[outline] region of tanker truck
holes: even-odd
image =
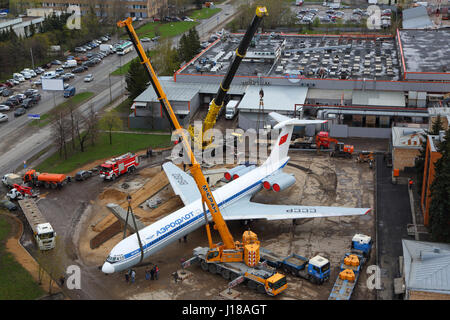
[[[26,172],[23,178],[24,183],[29,183],[33,185],[38,187],[43,186],[46,188],[51,188],[53,189],[60,188],[66,184],[70,179],[64,174],[42,173],[37,172],[33,169]]]

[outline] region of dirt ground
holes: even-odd
[[[103,274],[100,268],[113,246],[122,239],[122,233],[118,234],[96,249],[91,249],[89,242],[96,233],[92,228],[110,213],[104,206],[109,202],[122,202],[127,194],[143,185],[161,171],[160,163],[164,156],[150,160],[144,160],[140,169],[134,175],[125,175],[113,183],[102,181],[97,175],[83,182],[73,182],[62,189],[45,192],[38,202],[39,207],[56,231],[63,246],[61,262],[64,266],[75,264],[80,266],[82,274],[82,290],[63,290],[66,296],[72,299],[198,299],[208,300],[221,299],[219,293],[226,289],[228,282],[219,276],[203,272],[200,267],[193,266],[189,270],[193,275],[180,283],[175,283],[171,274],[180,268],[180,259],[189,259],[195,247],[208,245],[205,230],[200,228],[189,235],[187,243],[175,242],[145,261],[146,265],[135,268],[137,275],[135,284],[125,283],[124,272],[110,275]],[[236,240],[250,227],[259,236],[262,246],[282,256],[294,253],[309,257],[319,254],[329,259],[331,263],[331,280],[320,287],[303,280],[287,275],[288,289],[279,296],[272,298],[266,295],[258,294],[242,285],[235,288],[240,294],[239,299],[259,300],[270,299],[327,299],[338,273],[338,266],[343,255],[349,250],[352,236],[357,232],[375,237],[374,212],[364,216],[297,220],[295,227],[291,220],[281,221],[256,220],[246,225],[238,220],[227,223]],[[374,208],[374,181],[373,172],[366,163],[360,164],[348,159],[337,159],[309,152],[290,152],[291,160],[284,170],[294,174],[297,180],[295,184],[280,194],[262,190],[251,201],[267,203],[362,207]],[[375,294],[366,289],[366,276],[364,272],[351,299],[375,299]],[[145,267],[157,264],[160,269],[159,281],[145,281]],[[174,195],[169,185],[153,196],[163,202]],[[33,243],[26,231],[21,243],[33,254]],[[220,241],[217,234],[213,232],[214,242]],[[145,206],[143,210],[154,210]]]
[[[230,230],[237,240],[248,227],[257,233],[263,247],[283,256],[295,253],[310,257],[319,254],[329,259],[331,263],[331,280],[320,287],[304,280],[287,275],[288,289],[280,296],[273,298],[253,292],[244,286],[234,288],[241,293],[239,299],[327,299],[338,273],[338,267],[342,257],[349,250],[352,236],[356,233],[363,233],[375,237],[374,212],[365,216],[297,220],[297,225],[293,225],[292,221],[253,221],[248,225],[234,221],[229,223]],[[296,184],[279,194],[269,191],[261,191],[251,200],[260,203],[317,205],[374,208],[374,182],[373,171],[365,164],[360,164],[348,159],[337,159],[311,153],[298,153],[291,153],[291,161],[284,171],[295,174],[297,180]],[[220,299],[219,293],[226,288],[228,282],[219,276],[203,272],[199,267],[193,266],[189,270],[193,275],[180,283],[175,283],[170,274],[179,269],[180,258],[188,259],[196,246],[205,246],[207,241],[204,229],[200,228],[189,235],[187,243],[175,242],[148,259],[147,266],[157,264],[161,271],[159,281],[148,281],[144,278],[146,265],[136,268],[137,278],[135,284],[127,284],[124,279],[124,272],[106,276],[99,270],[93,270],[98,278],[105,283],[116,299]],[[102,192],[98,198],[91,202],[91,209],[80,234],[78,245],[80,257],[87,266],[95,267],[101,265],[113,246],[122,239],[122,234],[118,234],[93,251],[89,245],[90,239],[96,234],[89,226],[100,220],[108,213],[104,207],[105,202],[119,199],[125,195],[116,188],[124,181],[119,181]],[[367,276],[363,274],[353,295],[352,299],[375,299],[374,293],[367,290],[365,282]],[[166,189],[157,194],[161,200],[169,198],[173,193]],[[158,170],[153,168],[146,178],[150,178]],[[215,241],[220,241],[215,234]]]

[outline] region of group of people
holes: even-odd
[[[158,280],[159,269],[157,265],[154,265],[154,267],[150,269],[148,267],[145,271],[145,279],[148,280]],[[125,275],[125,279],[127,283],[132,282],[130,283],[134,283],[136,278],[136,273],[134,269],[130,269]]]
[[[136,273],[134,269],[130,269],[125,275],[125,279],[127,283],[131,281],[131,283],[134,283],[135,281]]]
[[[145,271],[145,276],[146,280],[158,280],[158,277],[159,269],[157,265],[156,265],[151,269],[149,271],[148,267]]]

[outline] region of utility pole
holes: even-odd
[[[111,81],[111,77],[110,79],[111,71],[108,76],[109,80],[109,84],[110,98],[110,104],[112,101],[112,94]]]
[[[32,64],[32,68],[34,71],[35,67],[34,64],[34,60],[33,56],[32,47],[30,47],[30,51]]]

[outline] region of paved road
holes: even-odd
[[[391,183],[391,168],[387,168],[382,155],[377,155],[377,187],[377,234],[379,259],[378,264],[382,271],[382,289],[379,293],[379,298],[383,300],[388,300],[395,299],[393,291],[393,278],[399,277],[398,257],[403,255],[401,239],[414,239],[407,235],[407,224],[412,223],[412,218],[407,185],[403,185],[399,184],[395,185]]]
[[[41,129],[33,128],[27,125],[30,120],[25,115],[19,118],[15,119],[11,113],[9,122],[5,123],[0,126],[0,176],[13,171],[19,167],[23,162],[51,145],[51,130],[50,126]],[[124,56],[119,56],[115,54],[108,56],[98,65],[81,74],[77,74],[75,78],[70,83],[77,88],[77,93],[88,91],[97,93],[95,97],[88,102],[80,106],[80,110],[88,110],[92,105],[97,112],[111,102],[111,100],[124,94],[126,85],[123,76],[109,76],[111,72],[137,56],[136,52],[132,51]],[[219,27],[227,20],[231,18],[235,11],[233,6],[225,3],[217,6],[222,8],[222,11],[216,15],[206,20],[202,20],[197,29],[201,37],[205,39],[209,33]],[[57,93],[55,97],[50,93],[41,91],[42,95],[41,102],[28,112],[35,114],[43,114],[51,110],[56,105],[65,101],[61,93]],[[94,74],[94,81],[90,83],[83,83],[84,76],[89,73]],[[145,49],[151,48],[156,45],[151,42],[143,43]],[[175,46],[182,35],[172,38],[172,40]]]

